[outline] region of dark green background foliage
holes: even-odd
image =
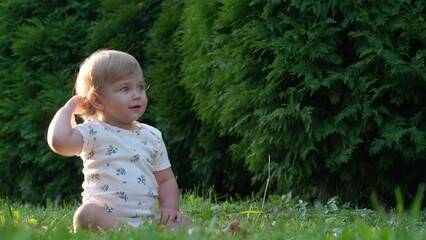
[[[235,157],[243,160],[254,175],[254,181],[264,181],[268,170],[267,159],[271,156],[272,182],[275,190],[280,191],[297,188],[305,192],[310,189],[312,194],[337,194],[348,199],[364,198],[373,190],[384,195],[393,191],[396,185],[402,185],[404,189],[415,191],[418,183],[426,180],[425,99],[422,94],[426,91],[425,58],[425,3],[402,1],[291,1],[251,1],[249,5],[244,1],[202,2],[194,0],[188,2],[183,23],[183,36],[180,46],[184,56],[182,81],[194,97],[194,106],[198,115],[205,121],[219,126],[224,134],[242,137],[232,148]],[[201,82],[193,82],[193,78],[205,80]]]
[[[401,186],[407,198],[411,197],[420,182],[426,182],[426,101],[423,95],[426,90],[426,4],[422,1],[310,1],[252,1],[236,0],[208,1],[186,0],[145,1],[103,0],[96,1],[8,0],[0,2],[0,87],[1,91],[0,112],[0,195],[38,202],[47,199],[73,199],[81,193],[81,159],[59,157],[50,151],[45,140],[48,125],[55,112],[71,95],[78,66],[85,57],[98,48],[112,48],[130,52],[141,62],[149,87],[148,94],[150,105],[142,120],[162,130],[179,184],[185,189],[198,185],[205,187],[214,186],[220,193],[247,194],[253,191],[260,193],[258,186],[264,185],[271,169],[270,192],[281,193],[293,191],[308,197],[322,198],[338,195],[346,200],[363,202],[375,191],[385,200],[392,199],[395,186]]]
[[[1,58],[0,79],[1,83],[0,118],[1,123],[0,158],[0,187],[2,196],[15,197],[33,201],[40,201],[47,197],[54,199],[70,195],[76,196],[80,190],[80,184],[76,184],[76,180],[82,180],[79,168],[81,163],[74,159],[63,158],[51,153],[46,144],[46,135],[47,127],[56,110],[72,93],[74,74],[80,61],[86,55],[81,50],[81,46],[88,41],[87,37],[91,19],[96,14],[95,10],[97,6],[88,2],[70,1],[67,5],[57,1],[16,1],[12,0],[0,2],[0,34]]]
[[[228,150],[230,145],[235,141],[233,137],[219,135],[220,128],[209,123],[200,121],[192,109],[193,98],[181,82],[182,76],[182,71],[181,67],[183,58],[179,50],[180,38],[180,21],[184,5],[181,0],[174,1],[164,1],[162,12],[158,17],[149,35],[150,40],[145,49],[147,56],[145,76],[150,86],[148,93],[152,100],[149,112],[154,118],[155,125],[161,129],[167,141],[168,150],[173,162],[175,172],[177,172],[179,183],[185,187],[191,187],[197,184],[208,190],[212,185],[218,191],[223,193],[236,190],[242,194],[250,193],[250,178],[247,170],[238,163],[233,162]],[[191,81],[195,84],[204,81],[193,77]]]

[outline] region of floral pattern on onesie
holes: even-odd
[[[80,155],[83,161],[83,171],[84,175],[83,190],[83,203],[94,202],[104,207],[107,212],[124,219],[131,219],[137,217],[145,216],[150,217],[154,214],[152,210],[156,202],[158,184],[155,179],[154,172],[163,170],[171,167],[170,163],[165,145],[159,130],[146,124],[135,122],[136,125],[140,127],[140,130],[129,130],[118,128],[97,120],[96,117],[90,121],[77,125],[76,128],[80,133],[84,141],[83,149]]]

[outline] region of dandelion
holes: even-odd
[[[26,222],[31,225],[36,225],[37,224],[37,220],[33,218],[28,218],[27,216]]]
[[[16,224],[19,220],[20,216],[18,211],[14,210],[12,210],[12,215],[15,222]]]

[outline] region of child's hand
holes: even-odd
[[[72,96],[65,105],[64,107],[66,107],[70,109],[73,113],[74,114],[78,115],[82,113],[83,113],[84,99],[83,99],[76,95]]]
[[[157,221],[161,224],[178,223],[182,221],[183,217],[184,217],[182,213],[181,214],[178,210],[168,209],[162,209],[160,213],[160,219]]]

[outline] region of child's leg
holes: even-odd
[[[170,221],[166,223],[161,220],[161,214],[157,214],[153,219],[153,223],[161,225],[165,230],[168,225],[170,229],[175,229],[175,228],[183,230],[188,230],[191,226],[191,222],[190,218],[185,215],[183,215],[180,221]]]
[[[176,228],[182,230],[184,230],[190,232],[194,232],[200,231],[200,227],[198,226],[192,226],[191,221],[187,216],[183,216],[181,221],[179,222],[171,222],[166,225],[162,225],[163,229],[167,229],[167,225],[171,231]],[[217,234],[230,234],[234,235],[238,233],[242,232],[241,225],[239,221],[237,220],[233,220],[227,227],[221,230],[212,230]],[[158,215],[157,217],[154,221],[154,222],[159,223],[158,219],[159,219]]]
[[[227,228],[223,229],[223,232],[232,233],[232,234],[237,233],[241,230],[241,225],[239,221],[237,220],[233,220],[229,225]]]
[[[84,204],[77,209],[74,215],[73,222],[74,231],[82,229],[90,229],[96,232],[100,228],[106,230],[114,228],[118,225],[118,218],[106,212],[104,208],[96,204],[92,203]]]

